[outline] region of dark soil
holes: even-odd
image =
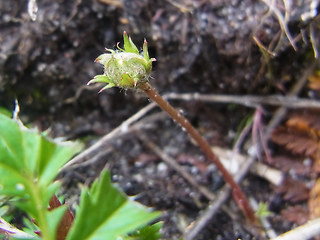
[[[103,52],[105,47],[112,48],[122,39],[122,33],[125,29],[132,37],[137,46],[141,46],[144,38],[148,40],[151,56],[156,58],[151,83],[162,93],[196,93],[251,94],[285,94],[296,82],[313,59],[313,50],[309,40],[310,24],[317,24],[317,19],[301,20],[301,15],[309,11],[309,2],[302,4],[294,3],[287,23],[291,34],[296,41],[297,51],[293,49],[285,35],[281,36],[282,30],[276,17],[268,12],[268,6],[261,1],[245,0],[196,1],[186,0],[159,0],[87,1],[77,0],[37,1],[38,7],[36,21],[32,21],[27,10],[28,0],[0,1],[0,106],[13,111],[15,98],[19,101],[21,111],[20,116],[24,123],[37,126],[41,130],[50,129],[52,137],[64,137],[71,140],[80,139],[88,146],[123,122],[148,103],[148,99],[140,93],[111,89],[98,95],[96,86],[86,88],[86,83],[94,76],[102,73],[102,67],[92,61]],[[216,193],[224,183],[217,170],[207,162],[200,151],[177,125],[166,117],[161,117],[141,130],[129,133],[110,142],[98,160],[90,166],[80,167],[64,171],[60,177],[64,184],[64,193],[69,203],[77,202],[79,194],[79,183],[90,184],[99,174],[102,168],[110,169],[113,179],[128,195],[137,195],[136,199],[147,205],[163,212],[164,227],[163,231],[164,239],[178,239],[187,226],[207,207],[208,200],[161,160],[138,136],[143,133],[166,153],[173,157],[202,184]],[[195,102],[172,101],[173,105],[181,110],[211,144],[231,148],[242,121],[254,111],[237,105],[208,104]],[[260,235],[254,235],[231,198],[226,204],[232,214],[221,210],[196,239],[265,239]],[[242,185],[245,192],[256,199],[273,205],[275,216],[284,202],[266,180],[248,174]],[[280,233],[292,227],[289,221],[273,227]],[[273,108],[266,108],[263,121],[266,125],[272,117]],[[258,46],[254,39],[274,53],[274,57],[263,55],[264,50]],[[281,12],[284,8],[282,1],[276,1]],[[192,159],[206,166],[203,170]],[[272,221],[277,222],[277,217]]]

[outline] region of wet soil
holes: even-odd
[[[129,0],[117,1],[105,0],[87,1],[77,0],[37,1],[38,9],[34,22],[28,12],[28,1],[16,0],[10,1],[0,0],[0,106],[13,111],[15,98],[19,101],[21,111],[20,116],[24,122],[44,130],[49,128],[52,136],[83,141],[88,147],[150,102],[142,93],[111,89],[99,95],[96,86],[86,88],[86,83],[94,76],[102,73],[101,67],[92,61],[103,52],[105,47],[114,48],[125,30],[130,34],[137,45],[141,47],[144,37],[148,40],[151,56],[156,58],[151,83],[162,93],[197,93],[250,94],[285,94],[296,82],[313,59],[314,52],[309,37],[310,26],[319,20],[312,16],[304,22],[300,16],[311,11],[309,3],[294,3],[286,20],[288,28],[295,41],[297,52],[291,45],[283,31],[276,16],[268,11],[269,7],[262,1],[244,0],[197,1],[185,0]],[[139,134],[144,134],[167,154],[175,158],[185,170],[191,173],[197,181],[217,193],[224,181],[214,166],[210,165],[185,132],[167,117],[161,116],[143,128],[116,138],[108,144],[96,162],[88,166],[74,168],[63,172],[60,177],[64,184],[63,190],[68,202],[72,205],[77,202],[81,184],[90,184],[99,174],[102,168],[110,169],[113,179],[128,195],[136,195],[137,200],[162,212],[164,239],[178,239],[186,228],[208,204],[208,200],[166,164],[139,138]],[[212,145],[231,148],[243,120],[253,114],[254,110],[232,104],[219,104],[195,102],[172,101]],[[225,203],[231,211],[220,211],[196,239],[265,239],[262,235],[254,235],[231,198]],[[258,201],[271,203],[275,212],[285,203],[265,180],[249,174],[242,182],[243,190]],[[275,108],[265,108],[263,123],[267,124],[272,117]],[[291,223],[283,222],[274,226],[280,234],[291,227]],[[283,1],[276,1],[280,12],[284,14]],[[307,97],[308,91],[304,90],[303,94]],[[275,223],[281,221],[275,217]]]

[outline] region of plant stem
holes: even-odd
[[[32,192],[32,197],[34,201],[34,206],[36,206],[37,210],[37,215],[35,221],[36,219],[37,225],[38,225],[41,232],[41,238],[47,240],[54,240],[53,236],[51,236],[50,229],[46,216],[47,208],[48,207],[43,204],[43,200],[41,198],[42,194],[41,193],[41,188],[35,185],[33,186],[31,186]]]
[[[63,216],[57,228],[56,235],[56,240],[62,240],[66,239],[68,233],[72,226],[74,219],[74,217],[69,207],[70,206],[68,206],[66,211]],[[53,210],[63,205],[61,203],[60,201],[56,195],[54,194],[49,202],[49,211]]]
[[[147,94],[149,98],[156,102],[161,109],[168,113],[171,117],[173,119],[182,126],[197,143],[202,150],[205,154],[216,166],[222,174],[225,181],[231,186],[233,197],[241,210],[242,210],[245,216],[253,223],[257,221],[253,211],[249,205],[248,201],[245,195],[242,191],[238,184],[235,182],[233,178],[220,161],[218,157],[214,154],[209,144],[199,133],[191,124],[188,120],[172,107],[167,101],[163,99],[157,91],[148,83],[145,83],[138,87]]]

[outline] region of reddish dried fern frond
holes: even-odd
[[[286,122],[286,126],[282,126],[276,129],[273,133],[271,138],[273,142],[280,145],[284,145],[288,150],[294,153],[311,157],[315,157],[320,149],[320,124],[319,126],[320,119],[320,115],[302,115],[292,117]]]

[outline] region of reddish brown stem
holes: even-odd
[[[257,221],[253,211],[249,205],[246,196],[230,174],[225,168],[222,164],[217,156],[213,152],[210,145],[208,143],[191,124],[188,120],[172,107],[167,101],[163,99],[160,95],[148,82],[138,87],[142,90],[147,94],[149,98],[156,102],[162,110],[166,112],[187,131],[192,138],[196,141],[207,157],[209,159],[213,162],[222,174],[225,181],[231,186],[232,190],[233,196],[240,209],[242,210],[244,214],[252,223]]]
[[[61,220],[58,226],[56,240],[62,240],[66,239],[66,237],[73,223],[74,219],[74,217],[71,211],[68,207]],[[61,206],[62,205],[56,195],[55,196],[54,194],[49,203],[49,211],[50,211]]]

